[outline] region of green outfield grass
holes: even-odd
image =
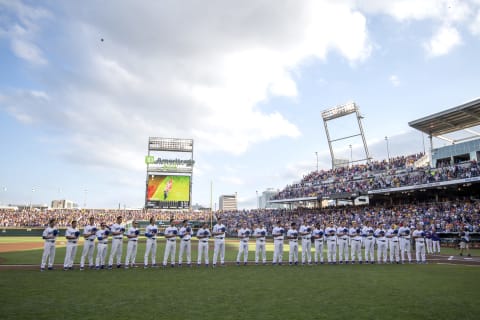
[[[42,272],[34,271],[2,271],[0,280],[1,319],[127,319],[131,318],[154,319],[378,319],[477,319],[480,311],[479,297],[480,269],[475,267],[430,264],[426,265],[381,265],[282,267],[263,266],[212,268],[184,268],[84,271],[65,272],[61,271]]]

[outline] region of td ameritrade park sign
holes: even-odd
[[[154,156],[145,156],[145,164],[150,165],[158,165],[161,167],[177,168],[178,167],[193,167],[194,163],[194,160],[171,159],[165,159],[157,158],[156,160]]]

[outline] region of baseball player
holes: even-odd
[[[80,236],[80,232],[77,228],[77,221],[73,220],[70,227],[67,228],[65,235],[67,242],[66,247],[66,251],[64,263],[64,271],[71,270],[73,269],[73,265],[77,249],[79,236]]]
[[[85,259],[88,258],[89,268],[92,269],[94,268],[94,261],[93,257],[95,246],[95,241],[97,229],[94,223],[94,217],[89,217],[89,224],[85,226],[83,233],[84,240],[85,240],[80,262],[80,271],[84,270]]]
[[[302,265],[306,264],[307,262],[310,266],[312,261],[311,252],[311,246],[312,228],[311,226],[307,226],[304,222],[300,227],[299,232],[299,234],[302,240]]]
[[[180,243],[178,262],[179,267],[181,267],[183,262],[183,257],[184,253],[186,254],[187,266],[191,268],[191,241],[192,229],[188,224],[188,220],[183,220],[182,225],[182,226],[179,231],[179,236],[181,240]]]
[[[281,221],[277,221],[277,222],[272,231],[272,235],[274,239],[274,249],[272,265],[276,265],[278,262],[278,265],[282,265],[283,258],[284,242],[284,235],[285,231],[283,227],[281,225]]]
[[[175,227],[174,219],[170,219],[170,226],[165,229],[164,234],[166,241],[164,256],[163,263],[163,267],[166,267],[168,262],[169,255],[170,255],[170,259],[171,267],[175,267],[176,242],[178,231],[178,230],[176,226]]]
[[[248,228],[246,223],[242,223],[242,227],[238,230],[239,244],[239,250],[238,252],[236,261],[237,265],[240,265],[240,260],[243,253],[244,266],[245,265],[247,265],[248,257],[248,246],[249,238],[251,234],[251,230]]]
[[[432,253],[440,253],[440,238],[438,234],[437,233],[435,228],[433,228],[432,231]]]
[[[341,263],[342,265],[344,260],[347,265],[349,263],[349,259],[348,242],[349,238],[348,233],[348,229],[345,222],[342,222],[340,226],[341,227],[338,227],[336,232],[337,234],[337,238],[339,261],[340,265]]]
[[[380,265],[381,264],[383,258],[383,263],[387,264],[387,250],[388,242],[386,235],[386,231],[384,227],[385,226],[379,225],[379,227],[375,230],[374,235],[376,239],[377,247],[377,261]]]
[[[210,235],[210,232],[208,228],[208,224],[204,223],[201,228],[200,227],[197,231],[196,237],[198,238],[198,251],[197,266],[200,266],[201,264],[202,259],[202,255],[204,255],[205,262],[205,266],[208,267],[209,265],[209,256],[208,252],[209,250],[208,243]]]
[[[97,253],[95,263],[95,269],[97,270],[106,268],[105,267],[105,262],[107,254],[108,244],[108,237],[110,233],[110,231],[107,227],[106,223],[102,222],[99,230],[97,230],[96,235],[98,241],[97,246]]]
[[[359,264],[362,264],[361,246],[362,242],[361,230],[357,225],[356,221],[352,221],[352,226],[349,230],[350,241],[351,249],[350,247],[351,256],[351,260],[352,264],[355,264],[355,258],[358,260]]]
[[[253,234],[256,239],[255,263],[258,266],[260,255],[264,266],[266,263],[266,239],[267,231],[263,224],[264,223],[260,223],[258,227],[254,229],[254,234]]]
[[[298,265],[298,232],[297,227],[295,222],[292,222],[290,228],[287,232],[287,238],[289,241],[289,265],[294,265],[292,264]]]
[[[121,262],[123,247],[123,235],[125,231],[125,227],[122,224],[122,216],[118,216],[116,219],[116,223],[110,227],[111,231],[112,238],[112,242],[110,254],[108,268],[112,269],[114,257],[116,255],[116,263],[117,268],[121,268]]]
[[[48,270],[53,270],[53,266],[55,255],[55,245],[56,239],[59,233],[58,229],[55,226],[55,222],[56,222],[54,218],[49,220],[47,228],[43,232],[42,237],[44,240],[44,250],[42,256],[41,267],[41,271],[45,271],[45,267],[48,259]]]
[[[425,235],[426,253],[428,254],[432,254],[433,252],[433,246],[432,233],[431,229],[427,229],[426,231],[425,229]]]
[[[412,237],[415,241],[416,260],[417,264],[423,263],[424,264],[426,263],[426,259],[425,240],[425,233],[421,224],[417,224],[417,228],[413,231],[412,236]]]
[[[137,267],[135,263],[137,253],[138,241],[138,237],[140,233],[140,231],[138,228],[138,222],[134,220],[132,223],[132,225],[129,229],[126,234],[126,236],[128,240],[127,245],[127,251],[125,261],[125,269],[128,269],[130,265],[133,269]]]
[[[400,255],[402,264],[406,263],[405,262],[405,251],[407,254],[408,262],[411,263],[411,232],[409,227],[407,226],[403,226],[403,224],[401,224],[399,229],[400,245]]]
[[[151,217],[149,221],[150,224],[146,227],[145,233],[146,239],[147,237],[146,243],[146,247],[144,259],[144,268],[148,268],[148,258],[151,251],[151,259],[152,267],[155,268],[157,267],[156,260],[157,241],[158,227],[156,226],[155,219],[154,217]]]
[[[398,233],[398,229],[397,229],[392,225],[388,230],[386,236],[388,240],[389,238],[390,259],[390,263],[394,263],[395,261],[398,265],[400,261],[399,240]]]
[[[368,265],[369,262],[373,264],[375,262],[374,251],[374,246],[375,242],[374,235],[374,229],[369,221],[367,221],[363,229],[362,230],[362,236],[364,240],[364,251],[365,261]]]
[[[469,250],[470,234],[468,230],[468,229],[467,225],[464,229],[464,231],[460,232],[460,256],[463,256],[464,249],[465,250],[469,258],[471,255]]]
[[[337,240],[336,233],[337,228],[336,230],[333,220],[325,230],[325,234],[327,245],[327,260],[329,264],[336,264],[336,249],[337,245],[336,244]]]
[[[317,223],[314,230],[313,231],[314,242],[315,248],[314,258],[315,264],[321,263],[322,265],[324,262],[323,252],[324,236],[324,232],[322,228],[321,227],[320,223]]]
[[[222,219],[218,219],[217,223],[213,228],[212,233],[214,237],[214,246],[213,263],[213,267],[215,267],[217,262],[218,257],[220,254],[220,261],[222,266],[224,266],[225,246],[226,227],[223,223]]]

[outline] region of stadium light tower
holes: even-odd
[[[84,202],[83,206],[85,210],[86,207],[86,204],[88,189],[84,189]]]
[[[336,159],[335,156],[332,144],[334,142],[352,138],[354,137],[361,136],[363,143],[365,154],[365,159],[360,159],[352,160],[351,162],[367,160],[365,161],[370,162],[371,158],[368,149],[361,121],[363,117],[360,113],[359,108],[354,102],[348,102],[348,103],[341,105],[325,110],[321,113],[329,146],[332,162],[332,168],[343,165],[345,164],[345,160],[337,161],[341,159]],[[347,136],[336,139],[331,139],[330,134],[328,128],[327,122],[335,119],[350,115],[351,114],[355,114],[356,116],[359,130],[358,134]]]
[[[315,152],[316,158],[316,171],[318,174],[318,166],[319,162],[318,157],[318,152],[317,151]]]
[[[32,210],[32,207],[33,195],[35,191],[35,188],[33,188],[31,189],[30,204],[30,210]]]
[[[389,163],[390,161],[389,146],[389,141],[387,136],[385,136],[386,145],[387,151],[387,157]]]
[[[353,145],[349,144],[350,152],[350,165],[353,166],[353,157],[352,146]]]

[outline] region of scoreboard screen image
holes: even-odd
[[[160,203],[163,202],[190,202],[190,176],[170,175],[150,175],[148,179],[147,190],[147,201]]]

